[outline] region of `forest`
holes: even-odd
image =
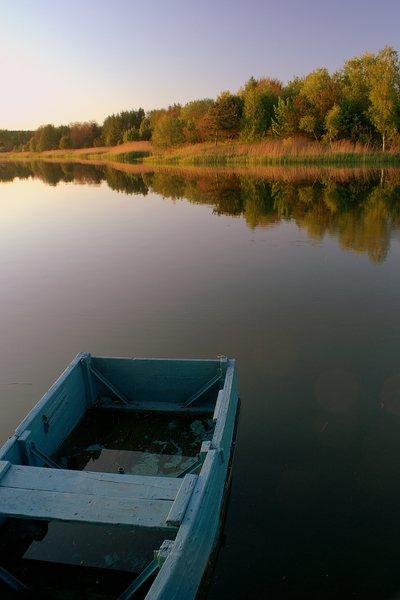
[[[12,131],[0,128],[0,151],[30,152],[116,146],[125,142],[147,140],[155,147],[164,148],[209,142],[215,144],[236,141],[246,144],[258,143],[276,138],[286,140],[300,137],[329,145],[338,140],[345,140],[383,150],[400,148],[400,69],[398,52],[387,46],[375,54],[369,52],[346,61],[340,70],[330,75],[326,68],[318,68],[304,77],[295,77],[285,84],[277,79],[266,77],[256,79],[252,76],[235,94],[225,90],[215,100],[207,98],[148,111],[142,108],[124,111],[106,117],[102,125],[94,121],[78,122],[57,126],[50,124],[43,125],[34,131]]]

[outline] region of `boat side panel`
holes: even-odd
[[[235,409],[232,402],[232,394],[236,388],[236,396],[237,394],[237,378],[234,360],[229,360],[229,363],[225,379],[223,388],[218,395],[218,399],[214,414],[214,420],[216,423],[214,433],[211,442],[211,448],[221,450],[225,453],[229,442],[226,437],[230,435],[230,424],[232,421],[232,411],[235,415]]]
[[[92,363],[95,368],[132,403],[143,404],[150,403],[152,407],[170,404],[182,404],[190,398],[218,373],[222,371],[222,378],[224,374],[224,366],[221,370],[222,361],[215,359],[153,359],[139,358],[135,359],[103,357],[92,357]],[[109,392],[98,379],[96,383],[98,394],[108,396]]]
[[[37,449],[49,457],[71,431],[83,415],[86,409],[86,395],[81,363],[81,359],[84,355],[80,353],[56,382],[37,404],[17,428],[15,434],[3,447],[0,451],[0,459],[9,461],[15,464],[43,465],[43,461],[29,451],[29,443],[33,441]]]

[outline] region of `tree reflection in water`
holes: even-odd
[[[327,235],[337,239],[342,248],[362,254],[366,253],[374,265],[383,262],[388,254],[392,232],[400,227],[400,171],[393,169],[378,171],[363,169],[278,168],[222,170],[217,171],[203,168],[190,168],[151,167],[147,165],[120,165],[41,161],[0,162],[0,181],[5,182],[20,179],[37,178],[49,185],[55,186],[61,182],[73,182],[84,185],[99,185],[104,182],[113,190],[121,193],[146,195],[153,192],[174,200],[186,199],[190,202],[213,205],[215,215],[226,215],[245,218],[249,228],[266,228],[286,219],[294,220],[299,228],[306,230],[309,237],[317,242]]]

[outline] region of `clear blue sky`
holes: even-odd
[[[34,129],[43,124],[59,125],[94,119],[101,124],[107,115],[141,107],[147,110],[207,97],[214,98],[225,89],[235,93],[249,77],[273,76],[285,82],[296,76],[304,76],[317,67],[326,67],[330,73],[341,68],[345,60],[369,51],[376,52],[388,44],[400,52],[400,0],[113,0],[0,0],[0,69],[2,85],[0,91],[0,129]]]

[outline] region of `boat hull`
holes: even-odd
[[[95,357],[81,352],[17,428],[14,434],[0,450],[0,521],[16,519],[20,522],[56,522],[164,532],[167,537],[159,547],[154,549],[154,559],[120,596],[120,600],[131,598],[144,581],[142,589],[156,576],[146,595],[147,600],[194,599],[202,588],[211,559],[215,555],[228,493],[237,429],[239,402],[235,361],[222,357],[215,359],[140,359],[105,357]],[[201,430],[201,443],[196,456],[179,461],[180,457],[167,461],[147,448],[142,453],[142,462],[130,463],[129,471],[120,466],[117,473],[96,470],[90,462],[77,471],[60,461],[60,450],[86,416],[99,411],[120,414],[123,420],[138,424],[141,413],[144,419],[157,415],[169,415],[174,425],[182,418],[192,418],[191,428]],[[143,473],[143,463],[155,465],[154,458],[170,469],[165,472]],[[0,578],[8,585],[7,577],[14,577],[10,568]],[[208,431],[204,423],[212,423]],[[125,455],[137,455],[130,450]],[[150,440],[153,445],[162,442]]]

